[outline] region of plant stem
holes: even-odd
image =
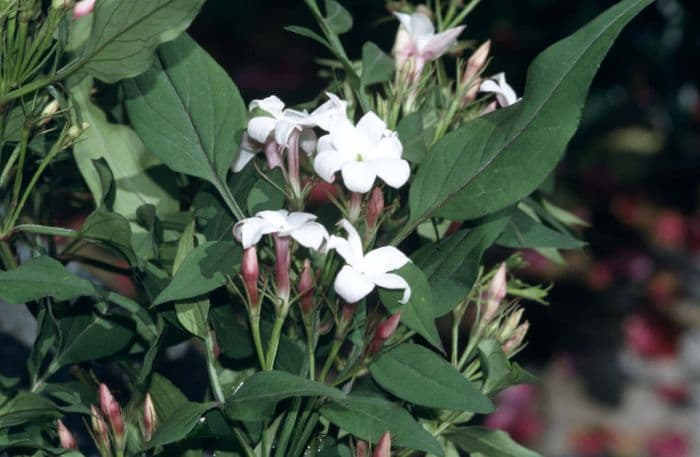
[[[238,428],[234,427],[233,432],[236,438],[243,449],[245,453],[246,457],[257,457],[254,450],[253,450],[243,434]]]
[[[3,240],[0,243],[0,260],[2,261],[3,267],[6,271],[16,268],[17,265],[13,254],[12,253],[9,243]]]
[[[80,236],[80,232],[75,230],[58,227],[45,226],[34,224],[21,224],[15,226],[12,230],[12,232],[21,232],[52,236],[59,236],[67,238],[77,238]]]
[[[252,334],[254,343],[259,361],[261,369],[265,370],[266,366],[266,362],[264,350],[263,348],[260,330],[260,321],[259,316],[256,316],[251,313],[250,317],[251,329]]]
[[[274,457],[284,457],[287,446],[288,446],[291,435],[298,416],[301,404],[301,397],[296,397],[292,405],[291,409],[287,412],[282,430],[280,433],[274,455]]]
[[[288,306],[284,305],[280,314],[276,317],[268,347],[266,361],[267,361],[265,369],[269,371],[273,369],[274,367],[276,357],[283,326],[288,310]]]
[[[302,454],[304,449],[304,445],[309,438],[313,430],[316,425],[319,415],[317,412],[313,412],[310,416],[305,425],[294,446],[287,455],[287,457],[295,457]]]
[[[245,218],[245,214],[236,201],[228,186],[218,180],[214,181],[214,185],[231,212],[237,220],[241,220]]]
[[[307,352],[308,359],[309,365],[309,377],[311,380],[315,380],[315,336],[313,332],[313,324],[306,326]]]
[[[207,332],[207,335],[205,339],[206,355],[207,366],[211,385],[214,395],[218,402],[223,403],[225,402],[225,397],[219,381],[217,371],[215,366],[214,349],[214,344],[211,332]]]
[[[343,339],[337,337],[334,341],[323,367],[319,378],[320,382],[324,382],[327,375],[336,357],[337,356],[342,345]]]

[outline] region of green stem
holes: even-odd
[[[210,332],[207,332],[207,335],[205,339],[206,353],[206,358],[208,371],[211,385],[214,395],[218,402],[223,403],[225,402],[225,397],[219,381],[215,365],[214,350],[214,343]]]
[[[298,417],[301,404],[301,397],[296,397],[291,408],[286,415],[284,424],[278,440],[274,455],[274,457],[285,457],[285,453],[295,424]]]
[[[230,210],[234,216],[237,220],[241,220],[245,218],[245,214],[238,204],[230,190],[225,184],[217,180],[214,184],[215,187]]]
[[[320,382],[324,382],[327,375],[329,371],[332,366],[334,361],[337,356],[342,345],[343,339],[341,338],[336,338],[334,341],[323,367],[319,378]]]
[[[15,226],[12,230],[12,232],[22,232],[29,233],[52,236],[58,236],[75,239],[80,237],[80,232],[75,230],[58,227],[45,226],[34,224],[21,224]]]
[[[268,347],[266,361],[267,361],[265,369],[268,371],[273,370],[278,349],[284,322],[286,318],[288,306],[285,305],[280,313],[276,318],[273,327]]]
[[[260,330],[260,321],[259,316],[253,315],[252,312],[250,316],[251,330],[252,334],[254,343],[259,361],[261,369],[265,370],[266,366],[266,362],[264,350],[263,348]]]
[[[308,360],[309,366],[309,377],[311,380],[315,380],[315,336],[313,330],[313,324],[306,326],[307,353]]]
[[[311,414],[311,415],[306,423],[304,428],[299,436],[295,445],[291,450],[287,457],[295,457],[303,454],[304,449],[304,445],[308,440],[315,427],[318,420],[319,414],[315,412]]]
[[[6,271],[16,268],[17,265],[13,254],[12,253],[9,243],[3,240],[0,243],[0,260],[2,261],[3,267]]]
[[[243,434],[238,428],[233,428],[233,432],[237,440],[243,449],[245,453],[246,457],[257,457],[255,452],[252,448]]]
[[[12,194],[11,204],[9,204],[12,212],[18,203],[18,198],[19,200],[22,185],[24,165],[26,158],[26,152],[30,134],[30,129],[25,127],[22,131],[21,139],[19,145],[19,154]]]

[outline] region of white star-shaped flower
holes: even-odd
[[[394,13],[401,23],[394,47],[394,53],[398,68],[402,68],[408,64],[414,65],[411,69],[411,77],[414,81],[420,74],[426,62],[438,59],[456,42],[459,35],[464,30],[465,26],[458,26],[437,34],[430,19],[424,14],[417,12],[410,15],[402,13]]]
[[[294,212],[290,213],[286,210],[279,210],[275,211],[259,211],[256,216],[244,219],[235,224],[233,231],[234,238],[240,242],[245,249],[257,244],[265,234],[275,234],[280,237],[290,237],[295,240],[301,245],[308,248],[319,250],[328,239],[329,235],[323,225],[315,221],[316,215],[300,212]]]
[[[387,129],[385,122],[372,112],[367,112],[355,126],[345,117],[339,118],[328,134],[319,139],[318,152],[314,160],[314,169],[323,180],[333,183],[336,172],[341,172],[345,186],[353,192],[366,193],[371,189],[377,177],[393,188],[399,188],[409,180],[410,167],[407,161],[402,158],[403,147],[396,133]]]
[[[347,239],[336,236],[331,236],[328,242],[327,250],[334,249],[346,262],[339,272],[335,280],[334,289],[347,303],[356,303],[373,291],[376,286],[389,289],[403,289],[404,293],[400,303],[406,303],[410,297],[411,291],[409,284],[401,276],[389,272],[399,269],[411,260],[397,248],[390,246],[381,247],[364,254],[361,240],[359,234],[349,221],[343,219],[338,223],[344,228],[348,235]]]
[[[497,101],[501,107],[506,107],[511,105],[520,100],[511,86],[506,82],[505,73],[499,73],[481,83],[479,90],[480,92],[491,93],[495,94]]]

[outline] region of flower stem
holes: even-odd
[[[260,331],[260,321],[259,316],[253,315],[251,312],[250,318],[251,328],[253,339],[260,365],[263,370],[266,368],[266,361]]]
[[[266,359],[267,363],[265,369],[269,371],[273,370],[278,349],[283,325],[286,318],[288,306],[285,305],[281,313],[276,318],[274,323],[270,340]]]
[[[309,377],[311,380],[315,380],[315,336],[313,330],[313,324],[306,326],[307,352],[308,359],[309,365]]]
[[[334,361],[338,354],[342,345],[343,339],[341,338],[336,338],[333,343],[328,356],[322,369],[320,376],[320,382],[324,382],[327,375],[329,371],[332,366]]]
[[[218,402],[223,403],[225,402],[225,397],[219,381],[217,371],[215,366],[214,349],[214,344],[211,332],[207,332],[207,337],[205,338],[206,354],[207,366],[211,385],[214,395]]]

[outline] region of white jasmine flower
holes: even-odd
[[[329,100],[320,106],[313,113],[286,108],[284,104],[278,97],[273,95],[261,100],[253,100],[248,107],[251,111],[257,108],[268,113],[268,116],[255,116],[249,122],[241,143],[239,154],[231,168],[235,172],[242,170],[249,161],[268,144],[273,141],[282,148],[288,144],[290,137],[295,130],[299,130],[299,147],[309,155],[313,153],[316,147],[317,141],[313,128],[317,126],[327,131],[337,118],[345,115],[347,103],[331,93],[327,93]],[[268,157],[271,164],[276,161]]]
[[[511,86],[506,82],[505,73],[500,73],[480,83],[480,92],[492,93],[495,94],[497,101],[501,107],[506,107],[511,105],[520,100]]]
[[[374,112],[367,112],[355,126],[345,117],[339,118],[328,134],[319,139],[318,152],[314,160],[314,168],[321,178],[328,182],[333,182],[336,172],[341,172],[345,186],[353,192],[366,193],[371,189],[377,176],[392,188],[398,188],[407,182],[410,174],[410,167],[407,161],[402,159],[403,148],[397,134],[387,129],[385,123]]]
[[[312,214],[300,212],[294,212],[290,213],[286,210],[279,210],[275,211],[259,211],[256,216],[244,219],[235,224],[233,231],[234,238],[242,244],[245,249],[257,244],[264,234],[275,234],[279,237],[290,237],[295,240],[301,245],[308,248],[319,250],[328,239],[328,233],[321,223],[315,222],[316,216]]]
[[[401,23],[396,39],[394,50],[397,65],[399,69],[411,64],[410,75],[412,81],[416,80],[420,74],[426,62],[438,59],[454,44],[465,26],[458,26],[437,34],[430,19],[424,14],[417,12],[410,15],[402,13],[394,13]]]
[[[335,236],[331,236],[328,242],[328,249],[334,249],[346,261],[346,265],[341,268],[335,280],[334,289],[347,303],[356,303],[370,293],[376,286],[390,289],[403,289],[404,293],[400,303],[406,303],[410,297],[411,291],[409,284],[400,276],[389,272],[396,270],[408,263],[410,259],[395,247],[389,246],[381,247],[364,254],[359,234],[349,221],[343,219],[338,223],[344,228],[348,235],[347,239]]]

